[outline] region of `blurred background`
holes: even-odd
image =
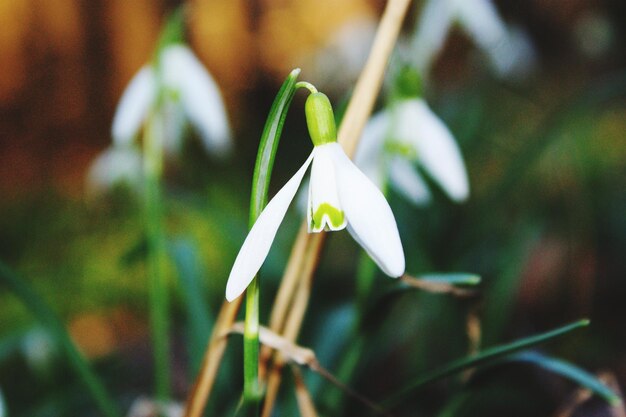
[[[541,331],[587,316],[592,326],[551,345],[549,350],[595,373],[602,372],[626,384],[626,280],[626,2],[619,0],[496,0],[497,9],[503,20],[524,30],[534,53],[534,66],[522,75],[508,78],[491,70],[482,52],[465,32],[454,26],[431,69],[426,96],[433,110],[449,126],[464,154],[472,191],[466,204],[453,203],[433,185],[434,199],[428,206],[414,207],[392,193],[389,198],[400,225],[410,273],[464,271],[482,275],[481,299],[467,302],[429,294],[411,294],[384,310],[385,318],[373,332],[395,342],[387,346],[373,346],[357,369],[354,386],[374,399],[384,397],[407,372],[417,373],[466,354],[466,312],[479,316],[484,347]],[[89,192],[85,178],[91,163],[111,142],[110,124],[119,98],[132,76],[151,58],[163,19],[180,2],[149,0],[0,0],[0,257],[36,289],[65,321],[72,336],[125,407],[151,390],[150,342],[148,332],[141,199],[124,186],[94,197]],[[206,335],[221,304],[228,270],[246,233],[251,176],[263,122],[281,82],[292,68],[302,67],[301,77],[328,93],[336,107],[344,104],[364,62],[385,2],[379,0],[192,0],[188,32],[189,44],[220,85],[234,133],[235,152],[230,159],[218,160],[206,154],[193,134],[180,157],[166,161],[166,229],[174,257],[171,276],[174,311],[172,335],[175,398],[183,401],[191,383]],[[53,343],[17,298],[0,286],[0,385],[10,416],[97,415]],[[479,375],[462,388],[465,406],[452,408],[448,385],[432,387],[431,395],[413,399],[424,415],[510,415],[553,415],[576,388],[570,383],[518,365],[503,365]],[[353,315],[355,245],[343,234],[331,237],[319,272],[301,344],[313,347],[329,369],[334,370],[348,339],[334,336],[349,328]],[[304,95],[296,95],[285,129],[272,182],[273,193],[298,168],[310,150],[302,109]],[[291,210],[264,268],[263,315],[264,322],[300,220],[297,210]],[[190,329],[185,292],[173,271],[184,267],[199,279],[207,316],[202,328]],[[240,387],[238,338],[228,355],[233,375],[221,375],[221,390],[236,392]],[[333,389],[314,376],[308,376],[316,400],[329,405]],[[402,35],[408,39],[418,18],[422,1],[413,4]],[[576,415],[613,415],[598,403]],[[345,415],[359,415],[357,405],[343,404]],[[287,415],[294,402],[286,398],[279,415]]]

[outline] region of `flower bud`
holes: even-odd
[[[308,128],[313,144],[316,146],[335,142],[337,139],[336,126],[332,107],[328,98],[325,94],[317,92],[309,95],[305,105],[305,111]]]

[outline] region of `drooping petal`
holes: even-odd
[[[456,0],[456,18],[460,24],[474,40],[479,47],[486,51],[497,46],[499,42],[503,41],[507,35],[506,27],[499,14],[495,6],[491,0]]]
[[[153,69],[149,66],[144,66],[132,79],[123,93],[118,104],[113,120],[112,127],[112,134],[115,144],[119,146],[129,146],[133,139],[140,129],[154,101],[157,87],[156,80]]]
[[[313,151],[301,168],[296,173],[273,198],[262,212],[250,231],[241,248],[229,276],[226,288],[226,300],[231,301],[240,296],[250,283],[260,268],[268,254],[273,240],[290,204],[294,197],[306,171],[314,155]]]
[[[442,49],[445,43],[453,18],[453,6],[450,0],[428,0],[421,12],[417,29],[411,43],[413,62],[422,75],[426,76],[434,60]]]
[[[535,55],[533,47],[524,31],[514,26],[509,28],[499,14],[497,9],[491,0],[457,0],[457,18],[459,22],[476,43],[486,54],[490,61],[493,68],[498,76],[505,77],[522,77],[531,71],[535,63]]]
[[[94,197],[105,192],[117,184],[124,183],[130,186],[134,189],[140,188],[142,183],[142,160],[141,155],[137,149],[133,147],[121,146],[112,146],[101,153],[94,161],[88,171],[86,180],[87,182],[87,191],[90,197]]]
[[[535,68],[537,64],[537,58],[535,50],[527,33],[522,28],[514,26],[507,27],[507,37],[495,47],[490,49],[487,53],[493,68],[498,76],[513,80],[522,79],[529,75]]]
[[[307,222],[309,232],[320,232],[323,230],[340,230],[346,227],[346,218],[341,206],[340,200],[337,191],[337,184],[336,175],[333,158],[331,153],[337,143],[332,143],[315,147],[315,157],[312,162],[311,177],[309,188],[309,196],[307,212]]]
[[[396,222],[390,207],[382,193],[348,158],[339,144],[328,144],[334,148],[332,155],[337,173],[338,192],[348,223],[348,231],[385,273],[392,277],[399,277],[405,272],[405,258]]]
[[[408,200],[418,206],[426,204],[430,201],[431,195],[426,184],[416,169],[410,161],[399,157],[394,157],[390,163],[389,170],[389,178],[391,186]]]
[[[197,130],[207,151],[219,156],[225,155],[232,148],[230,128],[222,98],[217,84],[198,59],[189,48],[181,45],[173,45],[166,48],[163,52],[162,58],[163,79],[166,86],[179,91],[181,103],[190,122]]]
[[[398,108],[398,118],[399,122],[394,136],[399,140],[406,141],[414,146],[417,152],[419,161],[426,171],[442,188],[452,200],[459,202],[465,200],[469,194],[469,184],[465,167],[461,153],[452,134],[442,121],[434,114],[423,100],[408,100],[400,104]]]

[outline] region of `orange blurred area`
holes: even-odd
[[[51,187],[64,195],[77,197],[82,194],[85,172],[94,155],[110,141],[110,122],[118,99],[133,74],[151,58],[162,22],[171,8],[150,0],[111,0],[103,1],[55,0],[47,1],[22,0],[0,2],[0,119],[0,192],[6,199]],[[335,1],[210,1],[198,0],[186,4],[191,10],[188,24],[189,40],[197,54],[214,76],[223,91],[235,130],[246,121],[246,94],[261,81],[278,84],[288,71],[302,62],[303,56],[322,45],[331,33],[354,16],[375,16],[378,3],[364,0]]]

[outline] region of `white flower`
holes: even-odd
[[[135,147],[131,146],[114,145],[108,148],[99,155],[94,161],[89,169],[87,176],[87,190],[92,197],[101,194],[107,190],[118,184],[125,183],[133,189],[140,189],[142,182],[142,160],[141,155]]]
[[[438,183],[451,199],[457,202],[465,201],[469,194],[469,187],[466,169],[459,149],[451,133],[442,121],[433,113],[423,99],[406,99],[397,103],[390,109],[374,115],[366,125],[355,156],[355,162],[380,188],[389,179],[390,185],[415,204],[424,204],[430,200],[430,193],[426,185],[413,165],[417,163]]]
[[[277,231],[286,213],[287,209],[294,197],[308,167],[312,164],[307,215],[309,232],[319,232],[323,230],[339,230],[346,228],[355,239],[367,252],[387,275],[397,278],[404,273],[405,261],[397,227],[392,211],[381,192],[348,158],[339,144],[335,142],[317,146],[302,166],[269,203],[252,228],[238,255],[229,277],[226,290],[226,298],[231,301],[238,297],[246,288],[260,268],[268,253]]]
[[[307,103],[307,120],[312,138],[315,145],[313,151],[302,166],[268,204],[254,224],[242,246],[229,276],[226,289],[226,297],[230,302],[243,293],[258,271],[267,256],[278,229],[288,209],[309,166],[312,165],[307,212],[308,232],[319,232],[323,230],[339,230],[346,228],[353,237],[365,250],[385,273],[392,277],[400,277],[405,271],[404,254],[397,226],[392,211],[380,190],[354,165],[337,142],[330,103],[327,104],[330,114],[320,118],[317,112],[311,121],[309,104],[322,96],[326,103],[328,98],[320,93],[310,94]],[[330,122],[333,128],[328,129]]]
[[[140,130],[150,111],[154,110],[157,99],[161,94],[163,102],[159,109],[168,121],[168,133],[164,147],[170,151],[179,149],[184,126],[183,117],[197,130],[207,151],[222,156],[231,149],[230,129],[221,95],[214,80],[189,48],[181,44],[173,44],[164,47],[153,65],[146,65],[135,75],[122,95],[113,120],[112,133],[115,145],[130,145]]]
[[[487,55],[495,72],[500,76],[511,77],[523,75],[531,70],[535,59],[533,48],[525,33],[521,29],[514,27],[509,27],[503,22],[491,0],[428,0],[421,13],[413,40],[413,52],[414,62],[422,74],[427,74],[434,60],[443,47],[450,28],[454,23],[458,23],[473,40]]]

